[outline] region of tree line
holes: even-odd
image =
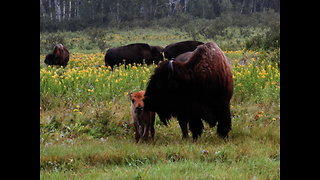
[[[244,15],[250,15],[258,12],[273,11],[277,14],[280,10],[280,0],[40,0],[40,31],[75,30],[79,30],[88,27],[120,27],[129,25],[140,20],[140,24],[147,24],[159,19],[170,18],[179,18],[182,16],[186,16],[194,18],[213,19],[229,13]]]

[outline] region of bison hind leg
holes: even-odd
[[[219,136],[225,139],[228,139],[228,134],[231,129],[231,118],[230,107],[229,103],[227,103],[221,107],[219,112],[218,113],[218,121],[217,132]]]
[[[216,126],[217,120],[217,115],[216,108],[217,110],[216,106],[204,106],[206,107],[202,107],[202,112],[201,117],[205,122],[209,124],[210,128],[212,128]]]
[[[215,127],[217,123],[217,119],[216,116],[212,116],[214,115],[210,116],[204,118],[205,122],[207,122],[209,124],[210,128],[211,128]]]
[[[189,128],[192,133],[192,136],[194,141],[197,140],[198,137],[201,136],[202,132],[203,132],[204,126],[201,119],[199,118],[198,118],[191,120],[189,123]]]

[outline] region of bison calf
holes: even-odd
[[[136,144],[139,140],[141,136],[144,141],[147,141],[150,134],[152,139],[154,139],[155,130],[154,129],[155,113],[144,109],[144,101],[143,103],[144,95],[145,91],[137,91],[139,92],[130,93],[129,95],[131,102],[131,112],[132,118],[134,122]]]

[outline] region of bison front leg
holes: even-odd
[[[154,140],[155,131],[154,126],[155,118],[155,114],[154,112],[151,116],[151,117],[150,132],[152,140]]]
[[[138,143],[140,138],[140,129],[138,124],[136,123],[138,122],[134,122],[135,132],[135,137],[136,143]]]
[[[149,136],[150,127],[149,123],[148,125],[144,125],[143,128],[143,132],[142,136],[144,141],[147,141]]]
[[[155,131],[154,126],[151,126],[150,128],[150,132],[152,140],[154,140]]]
[[[217,132],[219,136],[225,139],[229,138],[228,137],[228,134],[231,129],[231,118],[230,107],[230,103],[225,103],[219,108],[218,115],[218,119]]]
[[[182,133],[182,138],[184,139],[188,138],[188,129],[187,127],[188,123],[187,119],[180,116],[177,117]]]
[[[201,118],[194,118],[190,120],[189,124],[189,128],[192,133],[193,140],[196,141],[199,136],[201,136],[202,133],[204,128]]]

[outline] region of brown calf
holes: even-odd
[[[154,139],[155,129],[154,131],[155,113],[150,111],[146,111],[144,108],[144,101],[143,103],[144,95],[145,91],[137,91],[139,92],[134,92],[129,94],[129,95],[131,102],[131,113],[134,124],[135,130],[135,136],[136,142],[137,144],[141,136],[144,141],[147,141],[150,133],[152,139]]]

